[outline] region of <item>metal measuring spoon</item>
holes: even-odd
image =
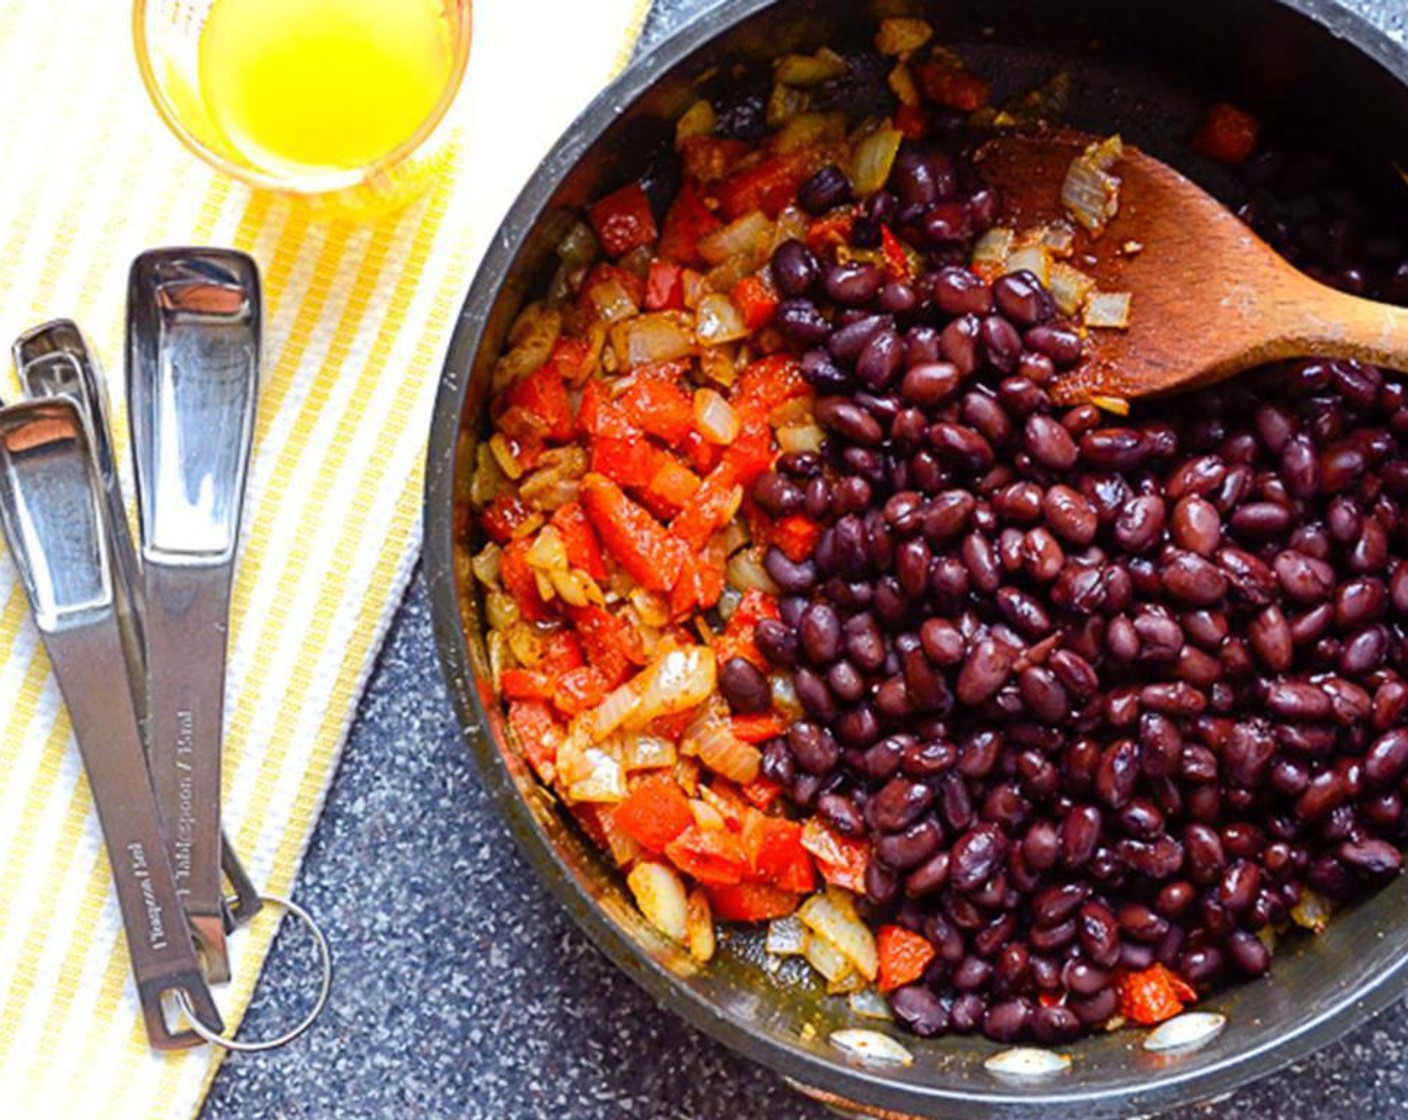
[[[229,601],[255,410],[260,342],[261,300],[257,267],[248,255],[228,250],[180,248],[145,252],[134,261],[128,281],[127,392],[137,486],[145,610],[151,771],[158,801],[168,826],[176,881],[211,981],[222,982],[230,975],[222,912],[220,815],[221,753]]]
[[[30,329],[17,338],[11,351],[22,388],[30,398],[68,397],[74,401],[86,422],[107,507],[114,567],[114,592],[127,655],[134,703],[145,743],[148,739],[146,656],[142,616],[141,571],[128,523],[112,439],[107,391],[98,363],[76,323],[68,319],[57,319]],[[227,896],[227,932],[250,921],[262,906],[260,896],[222,831],[221,858],[225,879],[232,893]]]
[[[71,718],[107,848],[139,996],[151,1046],[161,1050],[199,1045],[202,1036],[189,1029],[173,1031],[162,1008],[163,996],[181,1000],[207,1025],[221,1021],[198,962],[167,856],[160,817],[148,773],[127,681],[127,670],[115,600],[107,514],[83,416],[70,400],[29,401],[0,410],[0,524],[18,569]]]

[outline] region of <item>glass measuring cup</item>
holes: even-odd
[[[470,0],[134,0],[133,29],[139,71],[158,112],[181,141],[210,165],[254,187],[334,201],[344,209],[395,204],[414,196],[428,181],[447,138],[443,123],[463,78],[470,42]]]

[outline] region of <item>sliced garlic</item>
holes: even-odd
[[[1032,1047],[1015,1047],[996,1054],[986,1060],[984,1064],[988,1071],[996,1076],[1028,1079],[1048,1077],[1065,1072],[1071,1067],[1071,1061],[1068,1056],[1044,1049]]]
[[[1150,1052],[1161,1052],[1190,1049],[1202,1046],[1220,1033],[1226,1023],[1226,1016],[1211,1012],[1187,1012],[1171,1018],[1150,1031],[1143,1041],[1143,1047]]]
[[[873,1030],[857,1028],[835,1031],[830,1036],[831,1045],[862,1064],[885,1066],[908,1066],[913,1064],[914,1058],[911,1052],[889,1036]]]

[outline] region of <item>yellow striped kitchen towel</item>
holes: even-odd
[[[625,61],[643,18],[647,0],[477,0],[468,74],[454,116],[454,156],[426,196],[404,211],[361,225],[321,222],[304,208],[247,190],[205,168],[167,133],[141,88],[129,34],[130,1],[2,0],[0,15],[0,341],[48,317],[77,318],[119,389],[127,265],[143,247],[184,243],[236,246],[258,259],[265,283],[265,364],[232,621],[224,803],[227,830],[257,884],[278,893],[290,890],[369,668],[417,556],[424,446],[439,367],[470,274],[507,205],[559,132]],[[65,715],[8,557],[0,557],[0,1004],[0,1116],[164,1118],[194,1114],[219,1061],[207,1048],[161,1058],[147,1049],[96,819]],[[252,993],[275,923],[261,919],[234,940],[236,982],[218,995],[228,1024],[237,1025]],[[125,455],[125,415],[115,390],[116,428]],[[12,374],[0,397],[16,395]]]

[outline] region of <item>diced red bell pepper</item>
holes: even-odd
[[[811,222],[806,233],[806,242],[813,253],[819,255],[831,248],[849,243],[855,220],[855,214],[852,207],[833,209]]]
[[[550,522],[562,536],[569,563],[585,572],[595,581],[604,581],[608,575],[598,539],[580,503],[574,499],[560,507],[553,515]]]
[[[880,226],[885,273],[891,281],[907,283],[912,279],[913,271],[910,259],[903,245],[886,224]]]
[[[522,753],[539,777],[546,777],[547,768],[554,764],[557,752],[563,740],[563,730],[547,704],[541,701],[511,701],[508,705],[508,721],[515,734]]]
[[[703,482],[681,511],[671,522],[671,533],[691,549],[697,551],[703,548],[713,534],[723,527],[728,512],[736,500],[734,471],[722,462]]]
[[[528,621],[543,621],[552,617],[551,611],[539,593],[536,579],[526,557],[532,542],[526,538],[511,542],[503,548],[500,557],[500,579],[506,592],[514,599],[523,618]]]
[[[990,96],[990,85],[987,81],[965,69],[953,66],[941,60],[929,60],[919,65],[915,75],[924,94],[934,103],[966,112],[973,112],[987,104]]]
[[[585,664],[582,644],[575,631],[564,629],[551,634],[543,642],[543,656],[537,667],[542,672],[551,676],[581,667]]]
[[[637,308],[642,305],[645,292],[645,281],[633,272],[608,262],[600,261],[591,267],[583,282],[579,303],[590,311],[596,307],[591,301],[589,292],[597,285],[608,280],[613,280],[620,284],[628,297]]]
[[[668,844],[694,825],[694,818],[687,799],[673,777],[668,772],[655,772],[632,781],[629,796],[615,807],[612,815],[616,825],[639,844],[653,852],[663,852]]]
[[[731,725],[734,736],[742,741],[756,745],[765,743],[787,732],[789,724],[787,718],[770,711],[762,713],[731,716]]]
[[[791,399],[811,392],[802,374],[800,362],[792,355],[778,354],[753,361],[742,371],[732,396],[733,407],[764,417],[775,408]]]
[[[815,818],[810,818],[803,824],[802,845],[815,858],[822,877],[829,883],[859,893],[865,890],[865,872],[869,862],[869,849],[864,842],[841,836]]]
[[[743,158],[749,154],[749,144],[737,139],[707,135],[696,135],[685,139],[679,146],[680,153],[686,183],[710,183],[722,177]]]
[[[504,670],[501,676],[501,691],[507,700],[527,700],[536,701],[552,699],[552,681],[543,673],[522,668],[510,668]]]
[[[797,910],[803,896],[766,885],[748,883],[729,886],[708,887],[707,893],[712,913],[718,920],[736,922],[758,922],[788,917]]]
[[[896,111],[893,118],[895,128],[903,134],[905,138],[913,141],[921,139],[928,133],[928,123],[922,108],[901,104]]]
[[[742,278],[732,290],[731,298],[743,316],[745,325],[751,331],[755,331],[767,325],[780,301],[777,293],[761,275],[750,275]]]
[[[575,431],[575,422],[563,375],[555,364],[550,362],[521,378],[510,387],[503,398],[510,409],[518,408],[536,420],[547,437],[557,443],[571,439]]]
[[[681,378],[687,367],[686,363],[670,362],[643,367],[637,372],[633,383],[618,399],[627,418],[640,429],[663,440],[670,446],[678,444],[694,429],[695,419],[692,394],[681,384]]]
[[[684,309],[684,269],[679,265],[658,258],[651,260],[647,276],[644,303],[645,308],[651,311]]]
[[[701,486],[701,480],[686,466],[667,453],[660,452],[656,468],[643,496],[653,512],[666,520],[678,513]]]
[[[1227,102],[1217,102],[1210,106],[1198,129],[1189,142],[1193,149],[1225,163],[1236,164],[1244,162],[1256,147],[1260,126],[1256,117]]]
[[[568,384],[573,385],[579,384],[591,370],[591,344],[586,338],[562,337],[556,342],[547,363],[555,368]]]
[[[504,545],[512,541],[524,525],[536,515],[516,494],[504,493],[495,498],[480,516],[481,525],[488,536],[497,543]]]
[[[898,925],[885,925],[880,928],[876,937],[879,964],[878,987],[881,992],[888,992],[919,980],[936,953],[934,946],[923,936]]]
[[[767,777],[761,775],[750,782],[740,787],[740,791],[748,802],[756,808],[767,812],[776,804],[782,793],[782,788],[778,783]]]
[[[603,197],[588,208],[588,216],[606,253],[613,258],[621,256],[635,248],[653,243],[658,238],[658,229],[647,197],[639,182],[633,182]]]
[[[665,846],[665,854],[678,868],[701,883],[712,886],[737,884],[742,882],[748,867],[745,853],[737,836],[725,829],[703,829],[694,824]]]
[[[668,591],[678,579],[683,563],[683,548],[649,513],[630,499],[613,481],[598,473],[588,473],[581,482],[580,498],[606,550],[636,582],[651,590]]]
[[[771,428],[767,422],[760,406],[756,403],[747,409],[738,409],[740,420],[739,436],[724,451],[722,462],[728,469],[734,482],[748,489],[758,476],[771,467],[776,457]]]
[[[807,892],[815,888],[815,874],[811,859],[802,844],[802,825],[784,818],[768,816],[756,810],[750,810],[745,817],[740,837],[743,848],[748,858],[750,881],[770,884],[790,891]]]
[[[776,619],[780,617],[776,598],[754,587],[746,591],[724,629],[715,642],[716,657],[720,665],[734,657],[742,657],[767,674],[772,666],[756,645],[754,636],[757,621],[763,618]]]
[[[604,607],[592,604],[583,607],[569,608],[569,614],[585,652],[587,662],[603,671],[612,687],[623,682],[632,665],[642,666],[647,660],[639,635],[631,625]]]
[[[679,265],[705,268],[706,263],[697,248],[699,241],[705,236],[722,227],[723,223],[707,205],[698,189],[686,179],[666,213],[657,250],[659,257]]]
[[[643,490],[649,488],[661,465],[662,452],[646,439],[642,433],[633,438],[602,436],[593,440],[591,446],[591,470],[606,477],[624,488]]]
[[[554,704],[568,716],[574,716],[593,709],[604,700],[613,685],[600,667],[584,665],[557,675],[553,697]]]
[[[1119,1013],[1137,1024],[1151,1026],[1164,1021],[1182,1012],[1185,1004],[1196,999],[1196,992],[1181,978],[1159,962],[1143,970],[1117,973],[1115,982]]]
[[[799,563],[811,556],[822,531],[819,524],[800,514],[789,514],[773,522],[768,534],[769,542],[777,547],[792,561]]]
[[[722,458],[723,447],[704,438],[702,434],[696,430],[688,433],[680,443],[686,457],[695,471],[701,475],[707,475],[716,467]]]
[[[671,594],[671,617],[678,619],[695,610],[709,610],[718,604],[726,582],[726,557],[721,546],[716,539],[712,539],[703,549],[696,552],[686,550],[686,559],[680,580]]]
[[[774,220],[780,211],[794,199],[798,190],[811,173],[813,158],[811,151],[803,150],[770,157],[736,171],[716,183],[713,189],[723,217],[732,220],[759,209]]]

